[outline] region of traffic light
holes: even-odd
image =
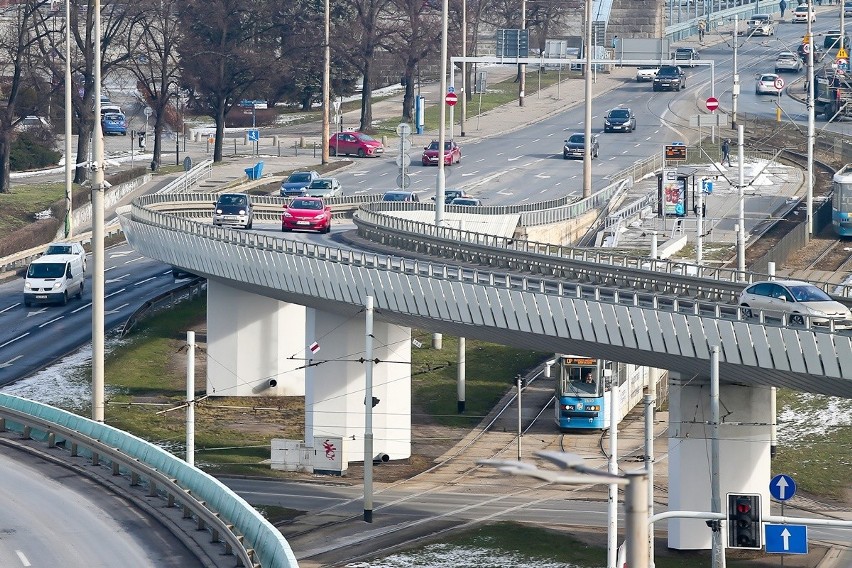
[[[728,531],[729,535],[728,548],[737,548],[758,549],[762,548],[761,527],[761,511],[760,494],[728,494]]]

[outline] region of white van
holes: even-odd
[[[36,303],[57,303],[65,305],[70,297],[75,296],[82,299],[85,273],[82,261],[79,256],[68,254],[43,256],[33,261],[27,269],[24,286],[24,303],[26,307]]]

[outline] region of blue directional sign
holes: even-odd
[[[804,525],[765,524],[766,553],[799,554],[808,554],[807,537],[807,527]]]
[[[259,130],[255,129],[251,129],[247,131],[249,141],[259,141]]]
[[[779,474],[772,478],[769,485],[769,491],[773,498],[780,501],[787,501],[795,495],[797,486],[793,479],[789,476],[784,474]]]

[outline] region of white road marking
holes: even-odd
[[[108,258],[118,258],[126,256],[134,252],[135,251],[118,251],[120,252],[111,253]]]
[[[523,157],[524,156],[520,155],[512,158],[508,158],[507,161],[515,161]]]
[[[125,262],[124,264],[126,265],[127,264],[133,263],[138,261],[146,259],[146,257],[140,256],[136,258]]]
[[[128,277],[129,275],[130,274],[126,274],[119,277],[114,278],[105,280],[105,284],[107,284],[117,282]]]
[[[73,314],[88,308],[93,304],[90,302],[88,303],[73,310],[72,311]]]
[[[4,313],[20,305],[20,303],[15,303],[2,310],[0,310],[0,313]]]
[[[22,357],[22,355],[19,355],[3,363],[0,363],[0,368],[5,368],[10,366],[16,361]]]
[[[37,327],[41,328],[44,327],[52,323],[60,320],[64,318],[64,316],[60,316],[41,324]]]
[[[540,138],[539,139],[535,139],[531,141],[533,142],[537,142],[541,140]]]
[[[0,348],[2,348],[13,343],[18,340],[22,339],[30,334],[29,332],[25,332],[25,333],[6,342],[2,344],[0,344]]]
[[[106,311],[105,314],[112,314],[117,313],[123,308],[128,306],[130,304],[126,303],[114,309]]]
[[[368,171],[357,171],[352,174],[355,177],[359,177],[369,175],[370,172]]]
[[[28,312],[27,317],[33,316],[34,315],[38,315],[45,312],[47,308],[45,307],[44,307],[39,310],[32,311],[32,310]]]
[[[27,567],[32,566],[31,565],[27,558],[22,551],[18,550],[15,551],[15,552],[24,567]]]
[[[115,292],[108,294],[104,296],[105,299],[123,292],[127,289],[123,288]]]
[[[135,283],[134,285],[137,286],[148,282],[157,279],[154,277],[152,277]],[[172,273],[167,273],[170,274]]]
[[[552,177],[549,175],[538,173],[540,174],[536,174],[534,177],[541,179],[548,179]]]
[[[462,177],[466,177],[475,175],[480,171],[478,170],[475,171],[467,173],[462,173],[461,175]]]

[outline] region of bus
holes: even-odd
[[[618,424],[643,398],[645,389],[649,384],[652,374],[650,368],[634,365],[573,355],[556,355],[556,371],[555,421],[561,431],[580,429],[602,430],[610,427],[610,404],[613,399],[610,382],[614,384]]]
[[[852,198],[852,170],[848,164],[834,174],[833,179],[832,208],[832,224],[837,235],[845,237],[852,236]]]

